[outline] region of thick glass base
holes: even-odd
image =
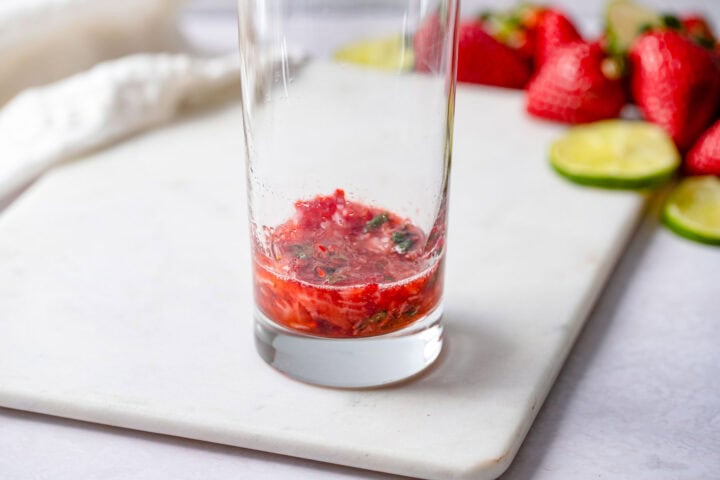
[[[255,312],[255,342],[258,353],[269,365],[295,379],[309,383],[325,386],[347,388],[374,387],[398,382],[421,372],[435,361],[442,349],[442,307],[440,306],[426,317],[401,330],[384,335],[360,338],[329,338],[306,335],[285,328],[273,322],[259,311]]]

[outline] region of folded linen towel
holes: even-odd
[[[0,4],[0,106],[24,88],[45,84],[87,69],[101,61],[140,52],[177,52],[184,46],[178,30],[177,13],[183,0],[1,0]]]
[[[17,96],[0,110],[0,201],[53,165],[137,132],[160,124],[172,118],[180,107],[188,102],[199,103],[211,96],[240,83],[239,59],[236,54],[214,58],[198,58],[183,54],[139,54],[100,64],[90,70],[51,85],[27,90]]]

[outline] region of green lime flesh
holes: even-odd
[[[411,43],[402,34],[386,37],[360,41],[346,45],[335,52],[334,56],[336,60],[388,71],[407,71],[412,69],[414,65],[414,54]]]
[[[670,179],[680,164],[680,156],[673,142],[663,130],[655,125],[645,122],[618,120],[606,120],[571,128],[564,136],[553,143],[550,150],[550,161],[553,168],[563,176],[579,184],[618,189],[635,189],[655,187]]]
[[[663,208],[662,217],[665,224],[674,232],[689,239],[708,244],[720,245],[720,179],[712,176],[702,176],[683,179],[675,188],[668,197]]]

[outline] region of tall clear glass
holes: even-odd
[[[454,104],[458,5],[456,0],[239,0],[239,33],[255,309],[255,330],[257,351],[267,363],[290,376],[311,383],[341,387],[376,386],[400,381],[422,371],[436,359],[442,347],[442,292]]]

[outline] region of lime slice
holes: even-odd
[[[708,244],[720,245],[720,179],[712,176],[700,176],[683,179],[669,196],[663,208],[663,221],[670,229],[682,236]]]
[[[674,144],[667,134],[658,126],[646,122],[619,120],[606,120],[571,128],[566,135],[553,143],[550,150],[550,162],[557,172],[577,183],[609,188],[643,188],[657,185],[669,179],[680,164],[680,156]]]
[[[337,60],[372,67],[379,69],[394,71],[400,71],[411,70],[414,65],[414,56],[411,43],[404,36],[396,35],[395,36],[369,40],[359,42],[350,44],[336,51],[334,57]]]
[[[608,50],[611,54],[618,55],[623,55],[627,52],[635,38],[639,35],[644,28],[648,26],[656,26],[662,23],[661,16],[651,9],[638,4],[630,0],[613,0],[608,4],[606,12],[606,32],[608,44]]]

